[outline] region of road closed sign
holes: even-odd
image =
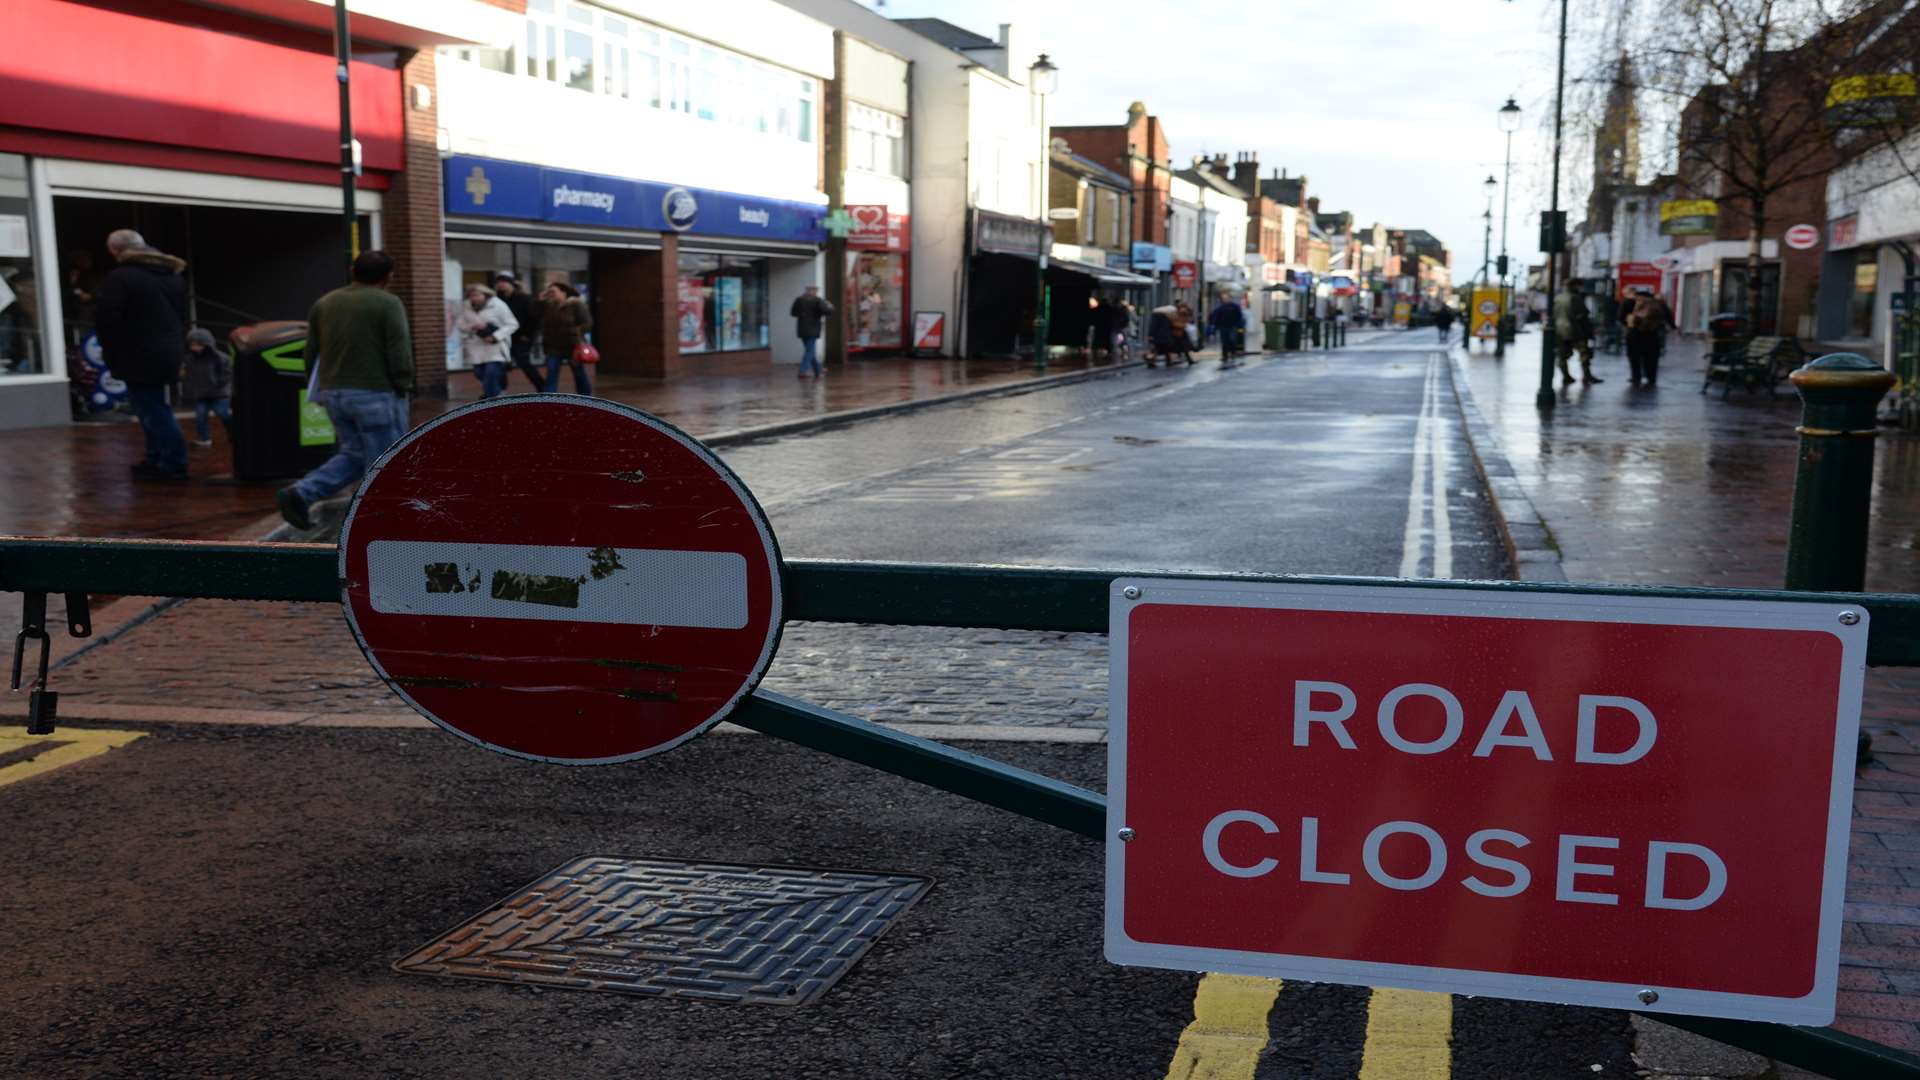
[[[1495,590],[1223,584],[1124,578],[1113,585],[1105,951],[1117,963],[1808,1024],[1825,1024],[1834,1014],[1854,753],[1867,633],[1866,612],[1843,605],[1503,593]]]
[[[622,761],[668,749],[714,725],[758,683],[778,644],[782,607],[779,554],[764,514],[738,479],[699,442],[656,418],[600,399],[540,394],[501,398],[457,409],[412,431],[370,470],[352,501],[341,535],[339,571],[347,620],[370,662],[391,688],[432,722],[483,746],[521,757],[573,765]]]

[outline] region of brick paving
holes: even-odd
[[[184,486],[134,483],[127,469],[141,454],[141,433],[129,417],[56,428],[0,432],[0,534],[211,539],[259,536],[274,524],[272,493],[279,483],[235,483],[231,477],[230,444],[216,421],[211,449],[192,448],[188,465],[194,478]],[[602,396],[641,408],[700,436],[1026,381],[1035,375],[1030,362],[1014,360],[856,360],[818,380],[800,380],[788,366],[697,374],[666,382],[619,376],[605,377],[596,388]],[[454,374],[449,400],[416,400],[413,417],[416,423],[477,398],[478,385],[467,373]],[[1050,375],[1086,370],[1084,361],[1056,360],[1049,367]],[[526,381],[517,372],[510,375],[512,391],[528,392]],[[191,439],[191,418],[181,421]]]
[[[1551,531],[1570,581],[1778,588],[1783,581],[1797,446],[1798,396],[1785,384],[1776,398],[1737,389],[1723,401],[1719,385],[1701,395],[1705,351],[1698,340],[1673,340],[1656,390],[1629,387],[1624,356],[1597,358],[1598,386],[1564,389],[1549,419],[1534,407],[1540,336],[1529,333],[1503,362],[1479,352],[1467,359],[1474,395],[1528,496]],[[1873,735],[1877,760],[1857,775],[1837,1028],[1907,1050],[1920,1053],[1920,668],[1870,668],[1861,722]],[[1866,586],[1870,591],[1920,592],[1920,438],[1889,432],[1879,438]]]

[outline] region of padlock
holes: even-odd
[[[28,735],[48,735],[55,733],[57,708],[58,692],[42,689],[36,689],[29,692],[26,731]]]

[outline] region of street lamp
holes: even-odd
[[[1513,135],[1520,127],[1523,113],[1514,98],[1510,97],[1498,111],[1498,127],[1506,136],[1505,178],[1502,189],[1502,240],[1499,261],[1496,265],[1499,278],[1500,295],[1500,320],[1496,328],[1496,358],[1503,358],[1506,344],[1510,336],[1511,294],[1509,287],[1508,248],[1508,212],[1510,200],[1511,166],[1511,144]]]
[[[1564,229],[1559,201],[1559,191],[1563,130],[1563,114],[1568,12],[1568,0],[1561,0],[1554,113],[1554,143],[1550,207],[1542,232],[1546,239],[1548,262],[1546,297],[1547,309],[1543,325],[1540,386],[1536,395],[1536,406],[1541,412],[1551,414],[1556,401],[1552,386],[1558,342],[1555,321],[1555,306],[1561,250],[1565,245]]]
[[[1048,54],[1041,53],[1029,69],[1030,91],[1038,100],[1038,115],[1041,140],[1040,155],[1036,168],[1038,217],[1050,217],[1047,207],[1050,173],[1050,133],[1046,123],[1045,100],[1057,87],[1058,67],[1050,61]],[[1037,371],[1046,368],[1047,331],[1045,274],[1047,262],[1047,243],[1051,229],[1043,221],[1039,234],[1036,267],[1036,304],[1034,326],[1034,361]]]
[[[1483,238],[1483,262],[1480,274],[1481,281],[1488,280],[1491,268],[1491,204],[1495,190],[1500,184],[1491,174],[1484,182],[1488,202],[1483,217],[1485,224],[1485,234]]]

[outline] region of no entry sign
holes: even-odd
[[[1809,250],[1820,245],[1820,230],[1816,226],[1808,224],[1799,224],[1791,227],[1784,232],[1784,239],[1788,247],[1797,250]]]
[[[1247,586],[1123,579],[1114,583],[1106,954],[1121,963],[1816,1024],[1833,1016],[1866,614],[1840,605],[1532,595],[1414,588]]]
[[[763,513],[734,475],[697,440],[644,413],[598,399],[541,395],[497,399],[455,410],[412,431],[370,471],[355,496],[342,531],[339,568],[346,616],[369,661],[395,691],[434,723],[482,745],[517,756],[570,764],[610,763],[665,750],[717,723],[761,679],[782,629],[779,550]]]

